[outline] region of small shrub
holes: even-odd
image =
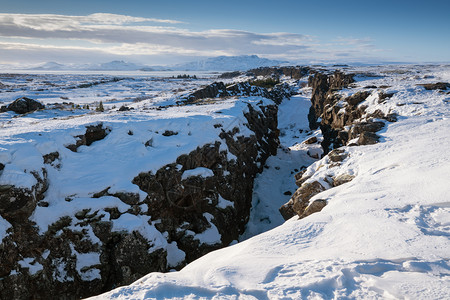
[[[96,111],[100,112],[104,112],[104,107],[102,102],[101,100],[98,106],[97,105]]]
[[[268,79],[263,79],[251,81],[250,82],[251,85],[257,86],[269,89],[269,88],[273,88],[276,85],[280,83],[280,80],[277,78],[266,78]]]

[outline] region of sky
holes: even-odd
[[[36,64],[51,61],[62,63],[100,63],[115,60],[121,60],[149,65],[164,65],[193,61],[215,56],[252,55],[298,63],[357,63],[410,62],[414,63],[435,62],[450,62],[450,1],[416,1],[390,0],[367,1],[325,0],[319,1],[287,0],[267,1],[239,0],[218,1],[188,0],[181,1],[91,0],[0,0],[0,64]]]

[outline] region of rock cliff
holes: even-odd
[[[228,245],[242,234],[249,216],[254,178],[262,169],[266,159],[276,153],[278,145],[277,106],[266,101],[247,103],[247,107],[241,114],[242,122],[226,128],[219,123],[214,126],[219,135],[213,142],[200,145],[194,150],[174,158],[173,162],[165,165],[156,170],[137,173],[132,183],[138,186],[144,197],[134,191],[115,191],[109,188],[97,191],[88,198],[74,194],[58,200],[57,206],[71,208],[45,229],[36,225],[35,214],[51,214],[54,205],[46,200],[46,190],[54,183],[48,179],[47,171],[54,173],[65,166],[68,155],[85,155],[87,150],[100,142],[106,142],[114,132],[107,123],[85,126],[85,133],[74,136],[76,143],[67,145],[68,153],[51,152],[42,157],[42,169],[32,173],[34,184],[24,187],[5,184],[0,185],[0,221],[6,223],[6,233],[0,243],[0,299],[76,299],[105,292],[118,286],[128,284],[153,271],[163,272],[179,268],[208,252]],[[243,84],[226,90],[250,95],[258,90]],[[0,175],[11,168],[9,161],[2,161]],[[161,135],[168,140],[179,132],[167,131]],[[150,149],[154,146],[151,140],[144,144]],[[209,88],[209,92],[216,88],[224,88],[216,85]],[[129,131],[127,136],[132,138],[133,132]]]
[[[355,93],[343,94],[338,91],[344,88],[351,89],[351,85],[354,81],[354,74],[346,74],[338,70],[331,74],[317,72],[311,76],[308,81],[312,90],[311,105],[308,117],[310,128],[315,129],[320,128],[323,138],[321,143],[325,156],[317,167],[311,166],[295,175],[296,183],[299,187],[288,202],[280,208],[280,212],[286,220],[296,215],[302,218],[320,210],[327,204],[322,198],[310,203],[310,199],[324,190],[340,185],[353,179],[352,174],[339,174],[335,176],[328,175],[324,170],[330,170],[330,174],[335,173],[341,162],[347,158],[346,149],[338,149],[342,146],[350,146],[374,144],[379,141],[379,136],[375,133],[384,127],[386,121],[395,122],[397,118],[395,114],[389,113],[385,114],[379,110],[370,113],[366,112],[367,106],[362,104],[369,96],[376,99],[379,104],[394,94],[386,94],[381,91],[361,90]]]

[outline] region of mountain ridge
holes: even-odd
[[[63,64],[56,62],[47,62],[35,67],[28,68],[28,70],[47,70],[52,71],[75,70],[98,71],[218,71],[241,71],[260,67],[275,66],[287,63],[287,61],[273,60],[260,57],[256,55],[241,55],[239,56],[218,56],[196,61],[166,66],[153,66],[129,62],[122,60],[116,60],[104,63],[94,64]]]

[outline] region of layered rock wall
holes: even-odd
[[[333,74],[326,74],[317,72],[309,78],[309,84],[312,89],[311,105],[308,118],[311,129],[316,129],[320,127],[323,137],[321,144],[325,155],[318,166],[312,166],[295,175],[296,183],[299,187],[288,202],[280,208],[280,212],[286,220],[296,215],[302,218],[321,210],[326,204],[326,200],[320,199],[310,202],[313,197],[325,190],[342,184],[352,180],[354,176],[350,174],[340,174],[338,170],[341,163],[348,155],[344,149],[338,149],[342,146],[351,146],[373,144],[379,142],[379,136],[375,133],[385,127],[385,121],[393,122],[397,120],[395,114],[385,114],[378,110],[372,113],[366,113],[367,106],[361,104],[374,92],[363,90],[346,96],[338,92],[343,88],[349,88],[354,81],[354,74],[346,74],[336,70]],[[379,103],[392,96],[379,92],[377,96]],[[339,174],[332,177],[328,174]]]
[[[34,175],[37,183],[30,188],[24,188],[8,185],[0,185],[0,221],[7,224],[6,233],[0,243],[0,299],[76,299],[105,292],[121,285],[129,284],[150,272],[164,272],[174,268],[179,268],[208,252],[228,245],[242,234],[249,215],[254,177],[262,170],[265,160],[276,153],[278,145],[277,106],[264,104],[262,100],[259,105],[249,104],[242,117],[246,124],[228,128],[221,128],[220,136],[212,143],[198,146],[195,150],[177,157],[173,162],[157,170],[137,174],[133,181],[147,196],[143,198],[134,192],[113,192],[108,188],[93,194],[91,198],[79,198],[75,195],[61,199],[61,207],[72,206],[73,210],[42,229],[34,222],[33,216],[38,210],[51,209],[45,199],[45,192],[52,183],[47,179],[46,168],[58,168],[65,158],[56,151],[42,157],[45,168]],[[86,126],[86,133],[76,137],[77,144],[66,146],[75,152],[79,146],[87,147],[106,136],[110,130],[106,124]],[[91,208],[75,209],[85,202],[92,202]]]

